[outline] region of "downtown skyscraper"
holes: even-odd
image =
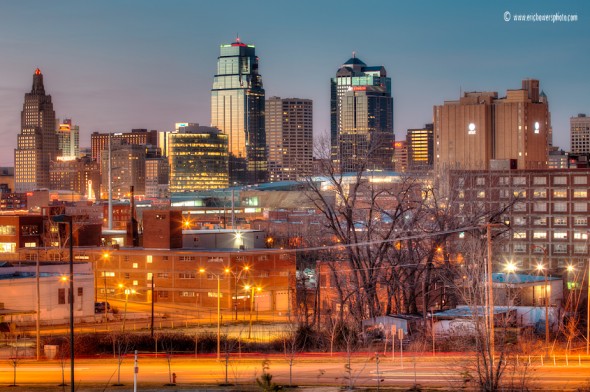
[[[391,81],[383,66],[368,66],[362,61],[354,56],[343,64],[338,70],[335,77],[331,79],[331,151],[332,161],[341,172],[364,170],[393,170],[394,137],[393,124],[393,101],[391,87]]]
[[[15,191],[21,193],[43,188],[50,188],[50,162],[56,159],[58,155],[58,138],[55,127],[56,123],[56,118],[51,96],[46,94],[44,89],[43,76],[40,70],[36,69],[33,78],[33,85],[30,93],[26,93],[21,116],[21,131],[17,138],[17,147],[15,151]]]
[[[229,177],[230,185],[245,185],[266,182],[267,178],[267,158],[264,109],[265,105],[265,92],[263,88],[261,76],[258,72],[258,59],[256,55],[254,46],[242,43],[238,38],[235,43],[221,45],[211,95],[211,126],[216,127],[228,136],[229,168]]]
[[[311,175],[313,170],[313,103],[310,99],[272,97],[266,101],[266,134],[268,146],[268,158],[269,182],[284,181],[296,181]]]

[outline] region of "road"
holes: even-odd
[[[340,353],[333,356],[325,354],[301,354],[294,360],[293,373],[293,383],[299,385],[361,386],[384,387],[421,385],[456,390],[464,386],[464,379],[461,375],[469,365],[469,358],[452,355],[432,357],[405,355],[403,364],[398,356],[393,362],[391,358],[380,358],[378,378],[375,356],[357,355],[352,360],[350,374],[345,371],[346,354]],[[573,361],[567,366],[561,357],[554,364],[545,362],[543,367],[539,363],[520,367],[514,378],[519,379],[526,368],[528,383],[535,390],[573,390],[577,388],[590,386],[590,358],[584,358],[581,365]],[[289,385],[289,358],[283,355],[237,357],[233,353],[227,365],[228,382],[234,384],[253,385],[262,371],[263,360],[269,359],[269,371],[273,376],[273,381],[283,385]],[[185,386],[200,384],[218,385],[225,382],[226,362],[216,360],[209,355],[200,357],[188,356],[172,356],[170,360],[170,370],[177,375],[177,384]],[[78,391],[83,391],[91,385],[111,385],[117,380],[117,361],[113,358],[76,360],[76,379],[81,387]],[[39,362],[24,360],[17,365],[17,384],[56,386],[62,382],[62,364],[58,361]],[[164,354],[156,357],[150,354],[139,357],[139,386],[163,385],[169,382],[168,360]],[[127,356],[121,367],[121,381],[127,385],[132,385],[133,373],[133,359]],[[0,385],[12,384],[13,370],[8,361],[0,361]],[[68,361],[63,368],[65,381],[70,380]]]

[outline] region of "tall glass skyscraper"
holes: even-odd
[[[338,166],[341,172],[364,170],[365,169],[392,170],[393,166],[394,135],[393,126],[393,99],[391,95],[391,81],[383,66],[369,66],[354,56],[339,68],[335,77],[331,79],[331,153],[333,162]]]
[[[243,185],[266,182],[267,178],[267,159],[264,110],[265,106],[265,92],[262,85],[262,79],[258,72],[258,58],[255,53],[255,47],[240,42],[239,37],[233,44],[220,45],[220,55],[217,62],[217,71],[215,76],[211,93],[211,125],[220,129],[224,134],[228,135],[229,165],[229,175],[230,185]]]

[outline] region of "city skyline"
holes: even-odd
[[[296,97],[314,100],[314,137],[330,134],[330,77],[354,52],[366,62],[385,66],[392,81],[392,91],[395,101],[395,131],[398,141],[404,138],[407,128],[416,128],[432,121],[432,107],[456,98],[459,91],[496,91],[500,94],[527,78],[539,79],[550,102],[554,145],[569,149],[569,118],[590,111],[589,81],[585,67],[590,57],[585,49],[590,32],[590,25],[586,20],[590,6],[579,2],[556,3],[549,1],[475,3],[463,1],[442,4],[432,1],[421,1],[412,4],[382,1],[377,4],[382,20],[376,20],[374,11],[353,12],[355,3],[340,2],[338,8],[331,2],[301,1],[286,14],[284,4],[254,0],[249,8],[258,10],[246,19],[237,2],[229,1],[222,7],[213,3],[178,1],[171,4],[157,1],[119,3],[112,1],[96,3],[24,1],[4,4],[0,20],[0,44],[3,54],[0,64],[0,135],[5,141],[0,148],[0,166],[14,166],[13,155],[19,129],[23,94],[29,90],[31,75],[37,67],[44,73],[45,89],[51,93],[57,118],[72,118],[80,128],[80,144],[89,147],[91,132],[119,131],[128,132],[134,127],[170,131],[178,121],[210,123],[210,92],[220,45],[234,41],[236,36],[256,47],[267,96]],[[506,11],[512,14],[576,14],[578,22],[505,22]],[[218,18],[221,10],[237,9]]]

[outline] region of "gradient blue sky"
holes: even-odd
[[[0,166],[12,166],[24,95],[31,88],[33,71],[38,67],[43,71],[46,91],[52,95],[57,117],[70,117],[81,127],[81,145],[88,145],[92,131],[127,131],[133,128],[171,130],[175,121],[188,121],[207,125],[210,121],[210,91],[220,44],[232,42],[238,33],[243,42],[255,45],[260,61],[260,70],[267,96],[311,98],[314,102],[314,133],[318,135],[329,132],[329,80],[354,51],[367,65],[385,65],[393,85],[396,136],[403,139],[407,128],[419,127],[432,120],[432,106],[458,97],[460,91],[491,90],[504,94],[506,89],[519,88],[522,78],[538,78],[549,99],[555,144],[569,149],[569,117],[581,112],[590,113],[590,1],[453,1],[425,0],[411,1],[375,0],[370,2],[342,0],[254,1],[113,1],[68,1],[0,0],[0,141]],[[574,23],[517,23],[504,21],[504,11],[512,13],[551,13],[576,14],[579,20]]]

